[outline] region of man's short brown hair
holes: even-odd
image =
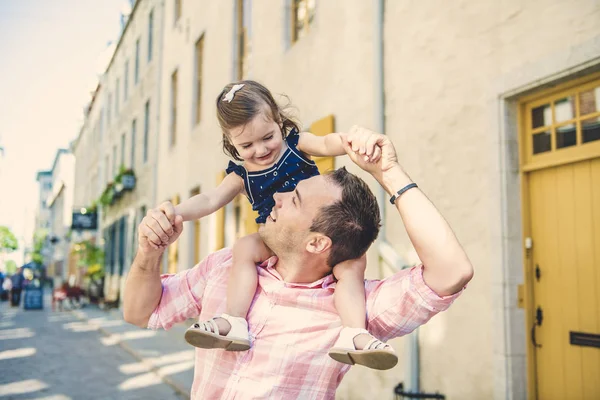
[[[328,259],[328,265],[332,268],[340,262],[358,258],[364,254],[377,237],[379,231],[381,220],[379,208],[375,197],[365,182],[358,177],[350,173],[345,168],[341,168],[325,176],[342,189],[342,198],[335,203],[321,208],[310,227],[310,231],[323,234],[330,238],[332,242],[331,252]]]

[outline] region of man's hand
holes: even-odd
[[[183,220],[181,216],[175,214],[175,209],[172,203],[166,202],[156,208],[149,210],[138,227],[138,238],[140,251],[147,254],[156,253],[162,253],[167,247],[178,239],[183,230]]]
[[[356,164],[364,170],[370,173],[381,183],[383,182],[383,176],[385,172],[389,171],[393,168],[399,166],[395,149],[388,137],[358,126],[353,126],[349,132],[344,145],[347,154],[352,160]]]

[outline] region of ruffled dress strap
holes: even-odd
[[[285,139],[289,149],[299,158],[306,163],[312,165],[316,165],[312,159],[297,148],[299,140],[299,133],[297,129],[293,128],[288,134]]]
[[[245,168],[241,165],[237,164],[232,161],[229,161],[228,167],[226,169],[226,173],[229,174],[233,172],[234,173],[235,173],[241,177],[245,180],[246,178],[246,172]]]
[[[289,147],[294,147],[292,148],[296,149],[298,144],[299,138],[299,133],[297,129],[293,128],[288,134],[285,139]]]

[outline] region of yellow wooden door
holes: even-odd
[[[531,233],[533,241],[532,259],[533,301],[533,321],[529,339],[535,343],[537,398],[541,400],[600,399],[600,158],[583,161],[529,172],[529,188]]]
[[[313,123],[310,127],[310,132],[318,136],[324,136],[330,133],[333,133],[335,128],[335,120],[332,114]],[[334,169],[334,157],[313,157],[313,161],[314,160],[321,174],[325,173]]]

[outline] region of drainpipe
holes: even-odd
[[[162,75],[164,60],[164,37],[165,15],[165,1],[160,1],[159,3],[161,10],[160,14],[161,16],[160,20],[158,53],[156,63],[157,63],[156,78],[156,83],[157,87],[156,92],[156,104],[153,106],[156,107],[155,130],[156,130],[154,143],[155,147],[154,152],[155,153],[153,169],[153,185],[152,200],[149,207],[155,207],[157,204],[158,180],[159,149],[160,137],[160,123],[162,104]],[[161,264],[161,270],[165,271],[167,267],[168,257],[162,257]],[[151,100],[151,108],[154,100]]]
[[[374,60],[375,64],[374,69],[374,89],[375,131],[385,134],[385,95],[384,90],[385,86],[384,81],[384,14],[385,0],[374,0]],[[381,228],[379,244],[379,255],[387,263],[399,271],[404,267],[405,263],[403,259],[397,253],[387,240],[386,231],[386,204],[388,195],[384,189],[380,186],[378,200],[382,215],[382,219],[383,223]],[[419,358],[418,329],[408,336],[408,345],[405,354],[406,381],[408,391],[415,393],[419,392],[420,388],[419,381]]]
[[[156,130],[154,146],[155,145],[154,153],[155,153],[153,169],[153,186],[152,197],[150,207],[156,206],[157,202],[158,180],[158,165],[159,151],[160,129],[160,112],[162,107],[161,102],[162,85],[161,83],[163,65],[164,31],[165,9],[165,2],[161,1],[159,4],[161,9],[160,16],[160,24],[158,37],[159,41],[156,63],[157,63],[156,74],[157,96],[156,100],[151,99],[151,106],[155,102],[154,107],[156,107],[155,130]]]

